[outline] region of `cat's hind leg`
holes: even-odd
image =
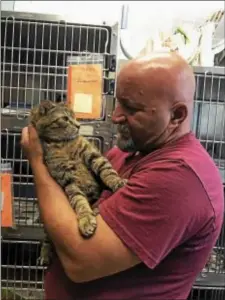
[[[51,260],[52,248],[52,246],[50,242],[47,237],[46,235],[42,243],[41,247],[41,251],[40,256],[37,260],[37,264],[41,265],[41,266],[45,265],[49,265]]]
[[[50,171],[51,176],[62,186],[68,198],[71,205],[74,209],[76,213],[78,221],[78,226],[81,234],[85,237],[91,237],[94,233],[96,229],[97,225],[96,217],[93,211],[90,206],[88,199],[79,187],[81,183],[80,178],[75,178],[74,172],[79,166],[79,161],[76,165],[76,161],[72,161],[67,157],[62,157],[61,154],[56,157],[56,155],[50,159],[50,155],[47,161],[48,167]]]
[[[77,187],[75,183],[72,183],[67,186],[66,185],[65,191],[70,201],[70,205],[72,206],[76,213],[78,222],[78,227],[80,232],[83,237],[88,238],[89,238],[94,234],[97,227],[97,223],[96,214],[91,208],[87,198],[86,198],[84,194],[80,189],[81,188]]]

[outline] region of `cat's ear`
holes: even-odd
[[[30,122],[35,118],[39,110],[39,107],[38,106],[34,106],[30,111],[30,113],[28,118]]]
[[[59,106],[67,106],[67,104],[65,102],[61,101],[56,104]]]
[[[43,116],[47,114],[49,110],[50,110],[56,106],[54,102],[47,100],[45,100],[41,102],[39,107],[39,111],[40,115],[44,115]]]
[[[67,108],[69,106],[64,102],[60,102],[56,104],[58,105],[57,106],[64,108]]]
[[[30,116],[31,118],[35,115],[37,111],[37,107],[33,107],[30,111]]]

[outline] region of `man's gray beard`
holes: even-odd
[[[127,129],[126,125],[121,125],[123,126],[118,126],[119,132],[121,132],[122,133],[118,133],[117,138],[116,144],[119,149],[124,152],[136,152],[137,150],[133,141],[131,137],[127,138],[127,134],[128,128]],[[124,129],[126,130],[126,138],[123,138],[122,134]]]
[[[119,137],[118,139],[117,137],[117,142],[116,144],[119,149],[124,152],[136,152],[136,149],[134,143],[132,139],[126,140]]]

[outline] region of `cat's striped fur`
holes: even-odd
[[[78,226],[81,234],[85,237],[91,237],[94,233],[97,227],[96,216],[96,212],[90,207],[99,197],[104,188],[109,188],[113,193],[126,184],[126,180],[120,178],[107,159],[103,156],[99,150],[84,137],[79,135],[79,129],[80,125],[77,121],[73,112],[68,106],[62,103],[56,104],[50,101],[43,101],[31,111],[30,121],[36,129],[40,138],[43,147],[45,163],[51,175],[64,190],[68,198],[71,205],[75,211],[78,221]],[[45,263],[49,263],[51,245],[46,237],[42,247],[40,260],[41,264]]]

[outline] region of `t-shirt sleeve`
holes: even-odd
[[[192,172],[184,164],[177,162],[162,163],[152,169],[148,168],[137,171],[130,178],[126,186],[122,188],[105,200],[99,206],[100,214],[105,221],[128,247],[150,268],[154,268],[177,246],[182,242],[185,236],[191,216],[190,205],[189,200],[191,187],[187,183],[189,177],[193,177]]]

